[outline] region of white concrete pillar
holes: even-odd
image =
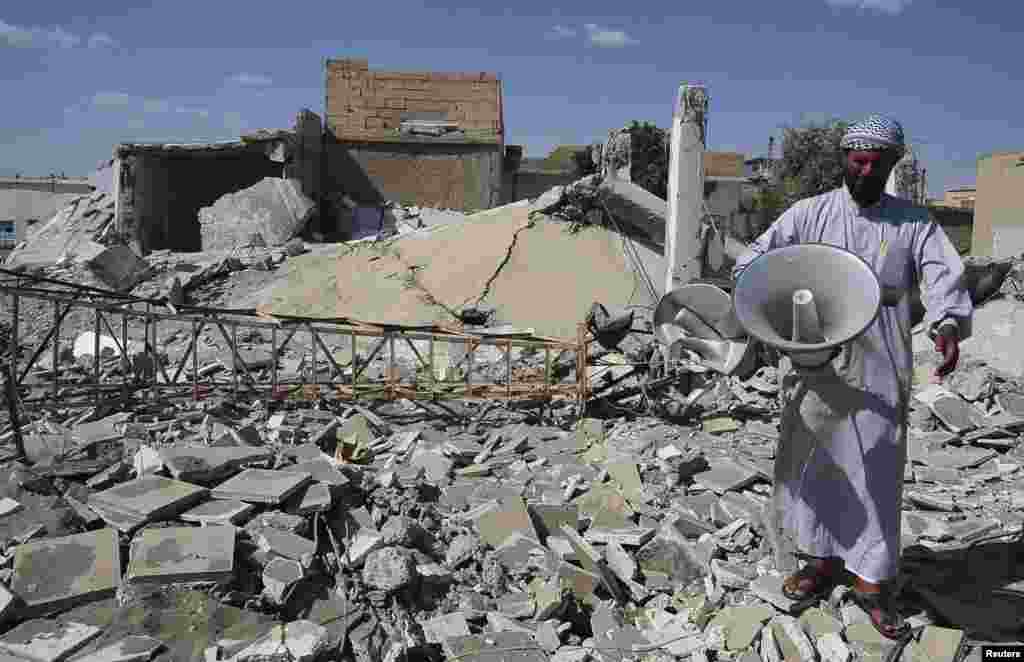
[[[699,255],[701,248],[699,240],[704,201],[704,180],[703,157],[705,146],[705,119],[708,107],[708,98],[704,87],[681,84],[678,89],[674,108],[670,142],[670,158],[667,191],[667,215],[665,249],[666,271],[664,295],[702,275]]]

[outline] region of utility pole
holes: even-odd
[[[704,213],[704,179],[703,154],[705,149],[706,119],[708,107],[708,97],[704,86],[692,86],[684,83],[679,86],[674,107],[670,141],[670,158],[667,191],[667,219],[665,233],[665,256],[666,270],[664,295],[702,275],[699,257],[701,246],[699,241],[701,224]]]

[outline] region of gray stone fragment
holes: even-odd
[[[389,592],[397,591],[410,585],[417,579],[416,563],[412,554],[409,550],[395,547],[386,547],[370,553],[366,559],[362,575],[364,583],[373,588]]]

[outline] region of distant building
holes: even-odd
[[[950,189],[946,191],[942,203],[944,206],[965,209],[974,209],[977,196],[977,189],[973,186]]]
[[[978,160],[972,241],[972,254],[999,258],[1020,256],[1024,251],[1024,151],[994,153],[983,156]]]
[[[93,186],[85,179],[74,179],[51,177],[0,177],[0,257],[6,256],[15,245],[26,238],[30,227],[48,220],[74,198],[93,191]]]

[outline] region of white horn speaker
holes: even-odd
[[[692,283],[678,288],[663,296],[655,310],[653,322],[655,336],[665,347],[690,349],[701,357],[701,363],[711,369],[724,374],[743,373],[753,367],[755,355],[743,329],[736,318],[731,297],[719,287],[706,283]]]
[[[794,364],[800,366],[819,366],[829,360],[840,346],[857,338],[876,320],[881,304],[881,288],[875,272],[863,259],[847,250],[821,242],[788,246],[766,252],[752,261],[739,275],[733,294],[736,318],[749,335],[789,356]]]

